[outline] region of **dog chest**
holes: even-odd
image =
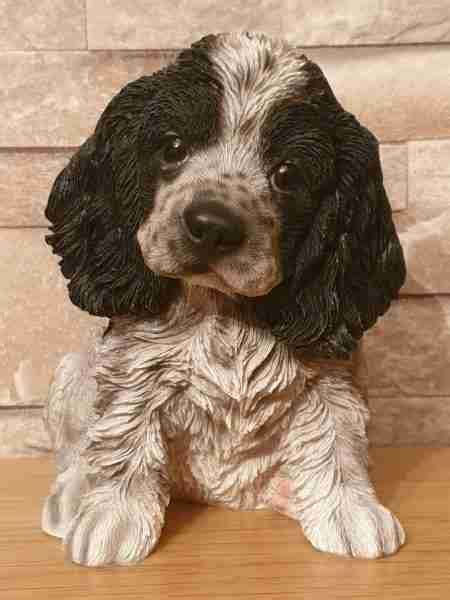
[[[283,422],[289,419],[293,402],[303,389],[304,377],[302,366],[288,348],[278,342],[269,333],[235,318],[210,315],[200,318],[195,314],[190,320],[174,320],[169,323],[160,322],[128,321],[117,326],[105,342],[98,358],[97,377],[99,384],[99,404],[116,404],[117,410],[107,411],[118,415],[113,422],[118,434],[128,429],[128,423],[147,422],[153,412],[159,415],[165,436],[169,442],[200,456],[213,455],[226,462],[236,455],[243,457],[253,454],[270,453],[269,447],[279,430],[286,430]]]
[[[254,508],[258,505],[257,494],[265,479],[280,462],[279,448],[280,438],[287,430],[303,379],[299,364],[287,350],[262,331],[244,326],[236,320],[213,317],[206,320],[193,332],[186,355],[187,372],[189,376],[185,389],[170,400],[161,411],[161,422],[169,446],[171,478],[177,496],[204,501],[224,503],[228,505]]]

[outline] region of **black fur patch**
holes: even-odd
[[[164,133],[174,130],[196,148],[207,146],[218,134],[220,99],[223,94],[220,82],[214,75],[205,42],[201,41],[181,53],[175,63],[150,76],[145,76],[125,86],[111,101],[100,118],[94,133],[80,148],[57,178],[52,189],[45,214],[52,224],[52,234],[45,239],[61,257],[60,265],[63,275],[70,280],[68,287],[72,302],[93,315],[110,316],[122,314],[154,314],[167,304],[178,286],[176,281],[157,276],[145,266],[136,237],[137,230],[151,209],[156,187],[162,175],[158,170],[157,152]]]
[[[291,98],[273,108],[263,129],[266,141],[263,150],[263,161],[272,164],[285,158],[297,160],[304,174],[304,183],[296,194],[279,194],[278,199],[282,222],[280,248],[284,277],[283,282],[264,298],[254,301],[254,310],[270,327],[275,335],[289,343],[312,354],[330,357],[347,357],[363,334],[386,310],[404,282],[406,272],[402,250],[393,224],[390,206],[383,185],[377,139],[338,104],[318,66],[313,66],[314,76],[306,99],[300,96],[297,103]]]

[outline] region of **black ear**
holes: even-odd
[[[136,231],[150,207],[140,199],[137,160],[137,140],[144,109],[155,88],[155,75],[141,78],[127,85],[109,104],[102,115],[93,134],[80,148],[56,179],[50,194],[45,214],[52,224],[51,232],[45,239],[61,258],[60,264],[63,275],[70,280],[68,287],[72,302],[92,314],[104,316],[158,311],[168,282],[156,276],[145,265],[136,240]]]
[[[333,333],[328,340],[324,340],[324,348],[346,352],[350,351],[364,332],[374,325],[378,317],[386,312],[405,280],[406,270],[403,253],[392,218],[392,212],[383,183],[378,141],[372,133],[360,124],[353,115],[343,111],[337,114],[334,132],[336,153],[337,186],[334,194],[337,212],[337,243],[333,259],[336,270],[335,292],[338,299],[339,309]]]
[[[406,272],[403,254],[392,218],[391,208],[384,188],[377,139],[366,129],[354,117],[339,106],[333,116],[330,131],[336,151],[336,178],[332,189],[327,189],[318,200],[319,206],[312,227],[291,262],[296,265],[287,281],[272,292],[263,314],[276,335],[298,348],[320,356],[346,358],[355,348],[359,339],[387,309],[405,280]]]

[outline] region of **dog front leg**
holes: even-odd
[[[86,458],[93,468],[91,489],[82,496],[78,511],[69,525],[64,541],[68,558],[77,563],[88,566],[103,566],[111,563],[122,564],[133,564],[145,558],[155,547],[159,539],[164,522],[165,510],[169,502],[170,487],[168,482],[167,451],[162,435],[157,412],[152,415],[150,420],[143,428],[129,423],[133,430],[123,432],[119,442],[114,449],[112,439],[105,434],[114,424],[114,419],[123,418],[119,411],[113,411],[96,423],[91,439],[99,438],[87,448]]]
[[[299,521],[306,537],[317,550],[343,555],[364,558],[375,558],[395,553],[405,540],[405,534],[397,518],[379,502],[368,474],[368,445],[365,428],[370,414],[358,392],[349,383],[331,378],[323,380],[306,392],[305,402],[301,405],[290,433],[287,450],[289,455],[282,487],[286,497],[285,512]]]

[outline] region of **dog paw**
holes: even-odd
[[[349,503],[348,499],[343,501],[333,513],[327,517],[318,521],[316,525],[304,531],[307,538],[316,549],[322,551],[350,557],[372,559],[393,554],[405,543],[405,533],[400,523],[394,514],[374,499],[368,499],[365,503],[361,502]]]
[[[87,566],[104,566],[110,564],[117,564],[124,565],[137,563],[145,558],[155,547],[159,539],[163,523],[163,516],[160,511],[156,510],[151,514],[136,501],[125,500],[114,501],[111,497],[108,501],[93,502],[91,497],[81,508],[70,524],[69,529],[64,539],[67,558],[76,563]]]
[[[41,521],[41,525],[44,532],[50,535],[63,538],[67,529],[68,525],[77,512],[81,498],[84,494],[88,492],[89,488],[84,472],[76,467],[71,468],[59,475],[52,488],[52,492],[45,500],[42,512]]]

